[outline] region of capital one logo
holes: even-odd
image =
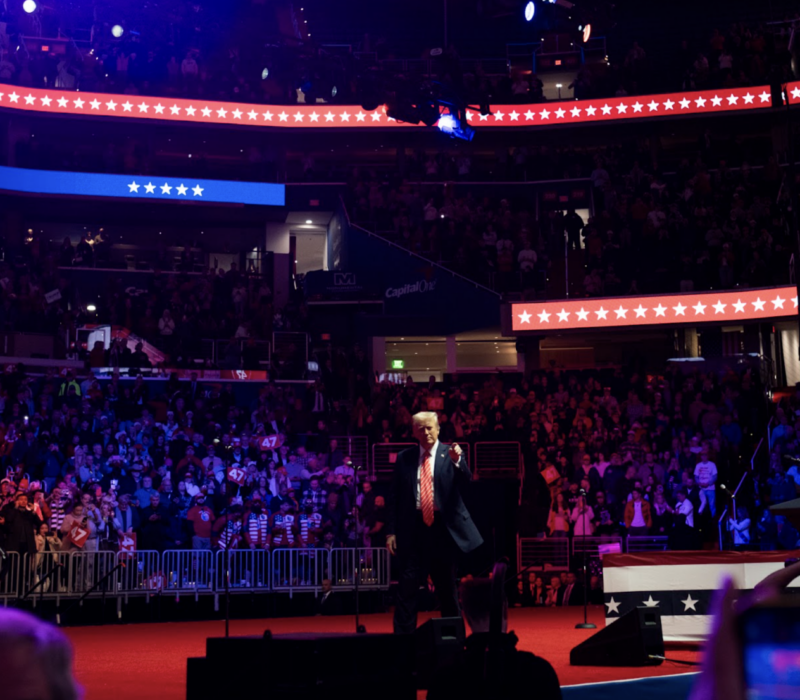
[[[242,380],[246,380],[247,378],[247,371],[243,370],[234,370],[236,371],[237,379]]]
[[[356,277],[355,273],[349,272],[347,273],[334,273],[334,286],[352,286],[356,285]]]

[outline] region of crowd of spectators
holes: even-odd
[[[601,536],[667,537],[670,549],[689,549],[712,546],[719,540],[719,519],[735,545],[768,549],[794,547],[800,536],[785,519],[778,518],[782,535],[778,540],[752,526],[748,510],[760,518],[763,507],[792,497],[800,483],[789,482],[782,498],[773,493],[740,500],[734,510],[719,485],[737,486],[739,460],[752,450],[753,436],[764,432],[765,418],[763,391],[756,373],[727,370],[722,374],[685,374],[675,368],[661,376],[624,378],[618,373],[612,381],[572,376],[555,377],[547,383],[547,393],[539,400],[541,382],[535,381],[507,399],[505,406],[524,406],[526,389],[535,393],[539,410],[530,415],[529,449],[538,469],[531,470],[523,491],[521,531],[530,536],[564,537]]]
[[[24,553],[54,549],[73,551],[115,550],[133,532],[139,549],[309,548],[361,544],[383,547],[384,502],[381,482],[354,483],[355,465],[339,435],[362,435],[372,442],[411,442],[412,414],[439,404],[442,442],[520,441],[527,464],[518,527],[522,536],[558,537],[623,534],[667,537],[672,548],[704,547],[717,540],[717,522],[728,503],[718,484],[734,482],[741,456],[765,424],[763,391],[753,371],[684,374],[674,366],[658,377],[622,372],[538,372],[518,382],[499,377],[441,385],[354,382],[348,400],[331,399],[336,378],[327,374],[305,393],[288,385],[262,384],[253,400],[238,399],[233,387],[172,377],[167,384],[114,378],[108,382],[70,372],[28,376],[22,368],[2,374],[2,436],[0,454],[5,475],[0,486],[0,531],[5,549]],[[773,531],[751,525],[744,507],[759,508],[794,495],[796,467],[788,480],[777,468],[766,494],[737,509],[726,522],[738,546],[795,547],[799,533],[778,517]],[[795,435],[783,417],[773,435],[773,452],[797,450]],[[271,447],[263,442],[267,436],[279,436]],[[480,509],[480,481],[473,496]]]
[[[161,249],[154,272],[141,275],[136,286],[114,274],[97,273],[91,283],[79,274],[69,274],[69,268],[105,267],[107,252],[102,230],[96,236],[87,231],[76,244],[68,237],[58,246],[30,230],[25,246],[20,255],[7,255],[0,268],[0,332],[34,332],[52,335],[55,343],[54,356],[85,356],[90,367],[212,367],[226,369],[270,369],[279,378],[289,371],[297,379],[307,369],[296,365],[302,353],[289,345],[276,347],[272,356],[264,350],[265,343],[273,338],[273,332],[305,331],[307,312],[301,290],[292,290],[287,303],[277,309],[268,279],[251,269],[241,270],[235,261],[227,269],[201,266],[202,272],[195,272],[198,250],[185,246],[177,264],[173,255]],[[78,329],[86,324],[108,324],[125,329],[156,348],[164,359],[155,362],[131,342],[114,342],[107,348],[102,345],[82,348]],[[216,354],[200,340],[214,341],[220,344]],[[177,269],[161,273],[160,265]],[[71,338],[69,348],[64,346],[64,338]],[[47,297],[57,291],[57,298]]]
[[[306,42],[290,41],[279,31],[277,15],[242,5],[234,11],[214,3],[173,0],[137,8],[96,5],[93,17],[85,19],[83,28],[70,9],[48,29],[53,33],[80,39],[67,44],[65,53],[28,51],[16,34],[35,34],[37,30],[25,25],[31,18],[7,16],[6,34],[0,34],[0,81],[35,87],[44,86],[97,92],[191,97],[259,103],[293,103],[326,95],[336,84],[338,100],[358,104],[366,90],[372,90],[383,59],[395,66],[397,54],[385,39],[368,35],[346,55]],[[677,46],[648,46],[635,40],[627,47],[610,45],[611,62],[603,51],[590,52],[564,93],[580,99],[692,89],[736,87],[791,80],[791,56],[788,49],[790,25],[750,25],[736,22],[726,29],[712,29],[701,40],[682,39]],[[417,84],[427,79],[446,84],[469,100],[502,104],[546,101],[544,85],[539,75],[513,66],[498,74],[490,65],[505,65],[505,61],[463,60],[453,44],[430,60],[430,72],[408,70],[383,76],[386,90],[399,80]],[[123,36],[114,38],[111,29],[123,19]]]
[[[705,132],[694,159],[683,158],[669,175],[654,166],[642,143],[590,154],[573,151],[561,160],[564,171],[587,179],[583,214],[532,200],[529,193],[508,188],[493,196],[456,182],[444,186],[385,181],[366,172],[351,181],[349,196],[351,217],[397,244],[500,291],[563,293],[563,288],[547,290],[546,280],[563,267],[566,255],[575,250],[582,274],[573,278],[570,296],[606,296],[766,286],[788,282],[792,244],[787,225],[785,196],[781,198],[783,174],[773,155],[755,168],[733,148],[727,157],[720,157],[712,134]],[[551,159],[546,146],[505,151],[495,167],[513,172],[546,168]],[[412,165],[423,163],[429,180],[441,179],[437,154],[414,154]],[[450,158],[449,166],[470,171],[467,155]]]

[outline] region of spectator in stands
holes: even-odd
[[[577,502],[570,515],[570,521],[574,526],[574,537],[592,536],[594,529],[594,513],[591,507],[587,503],[585,495],[578,496]]]
[[[206,504],[206,494],[200,491],[193,499],[194,505],[189,510],[186,517],[192,527],[192,548],[196,550],[211,550],[211,542],[212,528],[215,520],[215,516],[214,512],[210,506]]]
[[[36,553],[35,533],[43,522],[35,513],[33,507],[29,502],[27,493],[19,492],[15,495],[13,503],[8,503],[0,512],[0,547],[12,552],[16,552],[21,555]]]
[[[650,505],[647,501],[643,500],[643,496],[641,488],[634,488],[631,494],[632,498],[627,503],[625,509],[624,518],[626,527],[630,536],[640,537],[648,535],[653,524]]]
[[[715,486],[717,479],[717,468],[713,461],[709,461],[709,453],[708,449],[704,449],[701,453],[701,457],[694,470],[694,476],[697,483],[704,493],[706,497],[711,515],[716,515],[716,491]]]
[[[571,515],[568,508],[564,494],[559,492],[553,501],[548,522],[550,536],[555,537],[568,537],[570,530],[570,521]]]
[[[749,547],[751,543],[751,539],[750,528],[751,524],[746,507],[738,506],[734,512],[729,515],[727,526],[728,530],[732,533],[734,546],[735,548],[742,549]]]
[[[551,607],[561,606],[563,603],[564,588],[562,586],[562,582],[560,576],[552,576],[550,585],[547,588],[547,595],[545,601],[545,605]]]
[[[160,495],[156,492],[149,497],[148,506],[140,508],[140,549],[153,550],[161,552],[168,546],[168,536],[170,529],[170,520],[167,508],[160,501]]]
[[[565,606],[574,606],[583,605],[584,601],[584,585],[577,581],[576,573],[568,572],[566,584],[563,588],[563,592],[560,605]]]

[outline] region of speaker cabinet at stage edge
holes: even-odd
[[[187,660],[187,700],[219,700],[223,698],[246,697],[250,700],[331,700],[348,697],[363,697],[381,687],[381,700],[416,700],[416,691],[413,674],[414,648],[413,635],[373,634],[325,634],[303,633],[272,635],[268,631],[262,636],[206,639],[206,656]],[[259,673],[248,673],[242,669],[257,669]]]
[[[660,612],[653,608],[639,606],[619,618],[571,650],[570,655],[570,664],[576,666],[636,666],[659,665],[662,661],[651,656],[664,656],[664,646]]]
[[[415,632],[416,684],[417,689],[426,689],[430,687],[430,682],[438,669],[454,664],[464,649],[466,634],[464,620],[460,617],[432,618],[419,627]]]

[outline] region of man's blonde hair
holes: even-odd
[[[412,420],[414,425],[427,423],[432,422],[438,425],[438,415],[436,412],[426,411],[422,411],[424,412],[419,412],[413,415]]]

